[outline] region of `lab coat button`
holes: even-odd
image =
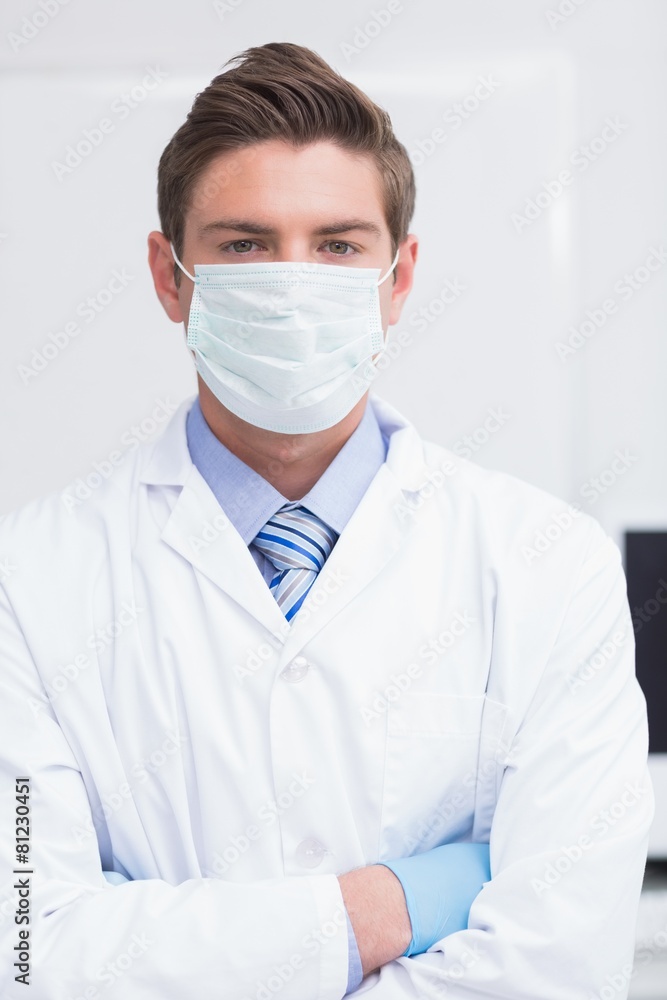
[[[309,665],[305,657],[301,656],[296,656],[284,669],[280,675],[283,679],[292,682],[298,682],[304,678],[308,671]]]
[[[318,866],[327,852],[321,843],[316,839],[311,837],[304,840],[296,847],[296,860],[303,868],[314,868]]]

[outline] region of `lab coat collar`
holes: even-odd
[[[419,492],[429,481],[429,469],[425,459],[423,442],[415,426],[397,410],[377,394],[370,392],[368,401],[373,407],[382,432],[390,441],[386,463],[400,488],[409,493]]]
[[[404,506],[406,495],[419,490],[428,480],[423,444],[414,426],[384,400],[369,393],[381,430],[390,437],[387,459],[374,477],[311,589],[303,606],[289,626],[262,576],[245,542],[228,520],[215,497],[191,459],[187,446],[185,421],[193,398],[183,401],[160,438],[147,449],[140,482],[154,486],[179,486],[183,487],[162,530],[161,539],[217,585],[241,607],[284,643],[283,658],[291,658],[358,594],[362,591],[402,546],[408,534],[414,530],[418,517],[397,517],[397,510]]]
[[[424,457],[423,443],[414,425],[389,403],[374,392],[369,392],[368,403],[372,405],[382,432],[390,441],[386,463],[400,488],[408,492],[417,492],[427,483],[429,470]],[[187,415],[197,396],[191,396],[182,401],[161,436],[147,447],[140,482],[151,485],[184,486],[194,467],[187,445],[186,428]]]
[[[186,427],[187,415],[196,398],[196,394],[183,400],[160,436],[145,449],[143,467],[140,477],[140,482],[150,485],[176,486],[185,484],[193,465],[187,446]]]

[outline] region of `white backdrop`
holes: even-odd
[[[415,336],[376,383],[376,389],[415,423],[426,438],[463,450],[483,465],[508,471],[584,507],[620,542],[624,528],[666,528],[666,505],[667,239],[665,94],[667,90],[667,4],[662,0],[387,0],[326,3],[265,0],[119,0],[84,4],[83,0],[6,0],[0,11],[0,258],[2,263],[0,401],[0,513],[85,475],[134,437],[162,429],[148,419],[160,401],[169,405],[194,392],[196,383],[182,328],[170,324],[155,298],[146,261],[146,233],[158,226],[155,191],[157,159],[194,99],[229,57],[251,45],[287,40],[311,46],[387,109],[415,164],[419,197],[412,229],[422,240],[415,287],[399,327]],[[91,150],[79,160],[66,152],[88,138]],[[504,415],[494,422],[484,426],[490,411]],[[660,795],[667,808],[667,779]]]
[[[196,390],[182,329],[168,322],[155,298],[146,263],[146,233],[157,224],[155,182],[158,157],[199,91],[235,52],[273,39],[309,44],[386,108],[415,163],[419,199],[412,230],[422,238],[416,283],[399,327],[415,333],[411,343],[376,382],[376,389],[414,421],[425,436],[451,447],[472,436],[471,456],[483,465],[502,468],[583,506],[619,541],[624,527],[664,526],[667,470],[664,458],[667,266],[642,270],[645,260],[667,240],[667,152],[663,100],[667,85],[667,5],[659,0],[561,0],[560,4],[538,0],[448,2],[395,0],[362,6],[349,0],[332,5],[246,0],[178,3],[174,0],[85,4],[79,0],[10,1],[2,6],[0,108],[0,249],[3,279],[0,386],[0,512],[63,486],[128,441],[132,427],[147,419],[159,399],[177,401]],[[86,130],[100,141],[78,164],[66,150],[86,139]],[[566,355],[556,347],[587,321],[579,347]],[[490,434],[483,423],[491,409],[503,411],[502,427]],[[115,270],[125,274],[125,284],[115,296],[106,290]],[[446,294],[448,281],[466,288],[456,297]],[[557,194],[563,169],[572,180]],[[610,472],[617,450],[628,456]],[[622,277],[638,270],[634,289]]]

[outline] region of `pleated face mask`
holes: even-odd
[[[331,427],[345,417],[365,393],[376,374],[375,366],[385,347],[378,288],[397,266],[398,250],[388,273],[379,281],[380,269],[302,262],[280,262],[195,265],[195,276],[187,272],[171,246],[175,262],[195,284],[188,319],[187,346],[193,350],[197,372],[221,403],[238,417],[261,428],[282,433],[310,433]]]

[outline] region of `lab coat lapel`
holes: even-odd
[[[207,484],[193,463],[187,447],[185,421],[193,399],[184,401],[161,437],[148,451],[141,481],[154,487],[181,486],[181,490],[161,533],[161,539],[225,592],[246,611],[275,635],[284,631],[285,619],[263,578],[247,546],[227,517]]]
[[[291,658],[367,587],[399,550],[406,544],[419,523],[419,505],[414,503],[414,498],[428,481],[428,469],[424,459],[423,444],[415,428],[395,410],[377,397],[371,397],[381,427],[385,429],[389,423],[393,423],[387,460],[380,468],[343,531],[313,585],[304,604],[294,618],[285,643],[284,655]],[[415,510],[414,515],[406,516],[406,505]]]
[[[284,626],[285,619],[261,574],[246,544],[224,513],[217,500],[194,465],[191,474],[183,489],[162,534],[162,539],[225,592],[246,612],[251,615],[271,632],[279,634]]]
[[[218,586],[274,635],[286,636],[284,654],[291,657],[369,585],[417,528],[419,517],[418,504],[414,516],[400,515],[427,482],[429,471],[424,459],[423,444],[415,428],[385,401],[371,393],[368,405],[373,405],[381,429],[391,434],[388,454],[335,545],[302,606],[289,627],[242,538],[228,520],[215,497],[190,459],[185,431],[185,421],[192,399],[183,403],[166,430],[150,452],[141,481],[154,485],[183,486],[163,530],[160,538]]]

